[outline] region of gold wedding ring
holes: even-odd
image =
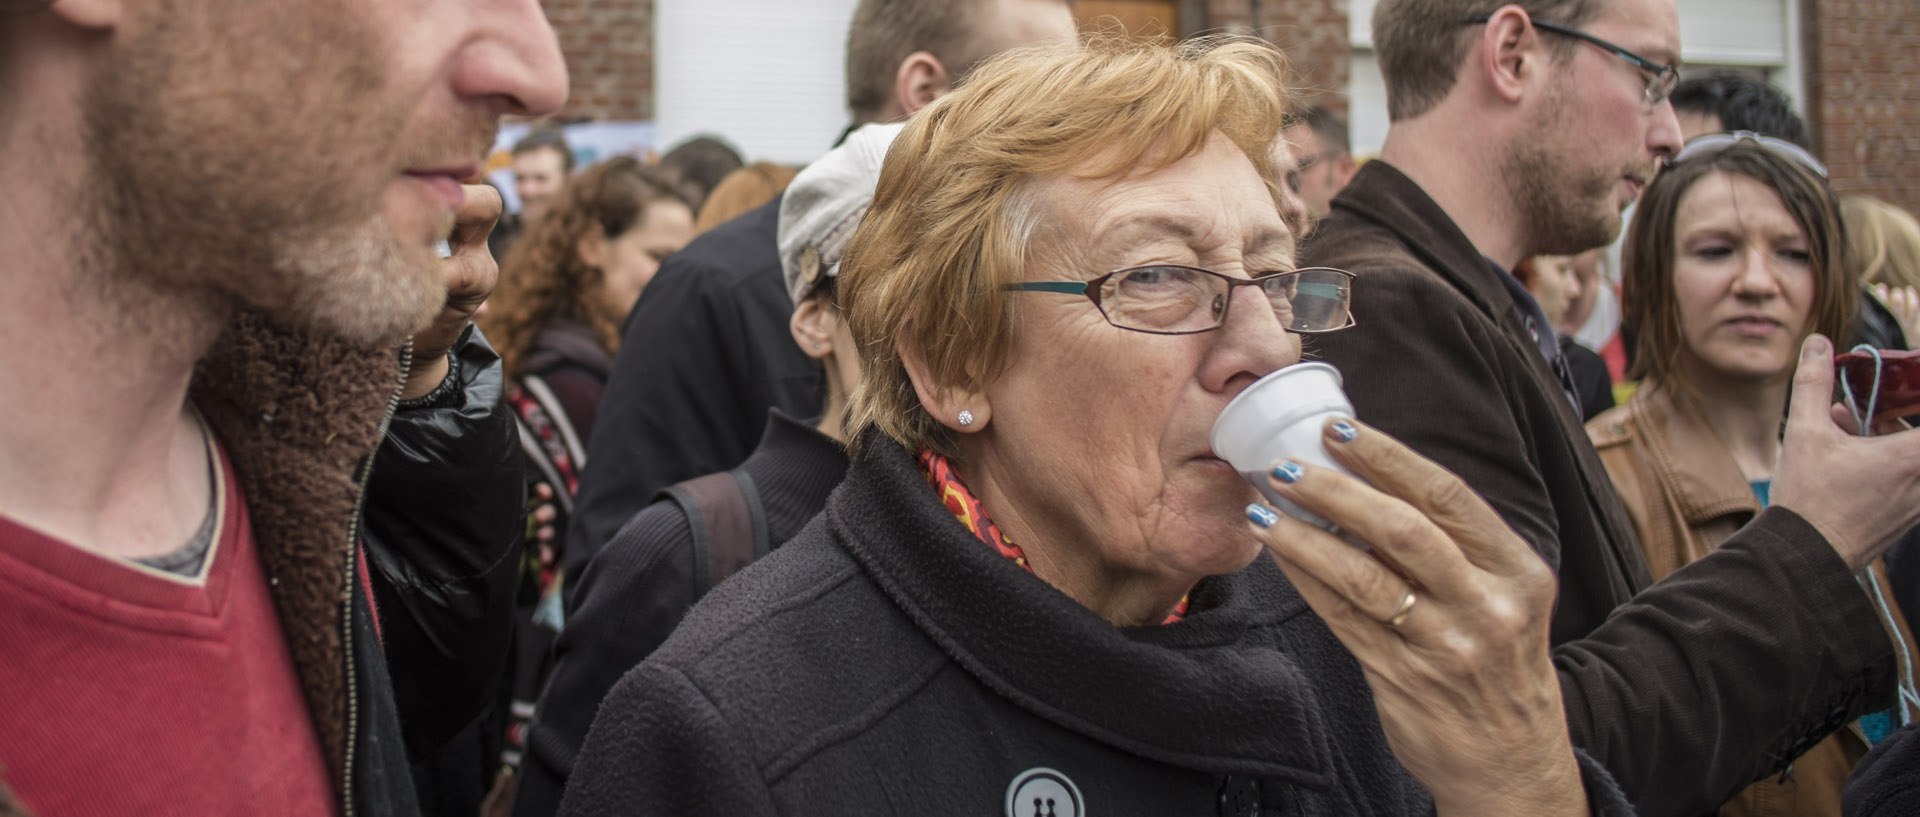
[[[1398,629],[1408,617],[1418,602],[1418,596],[1412,590],[1408,590],[1403,597],[1398,607],[1391,617],[1384,623],[1391,628]]]

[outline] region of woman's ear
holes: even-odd
[[[902,337],[895,342],[903,364],[922,405],[936,421],[954,431],[965,434],[980,431],[988,425],[991,417],[991,405],[985,391],[973,384],[974,380],[969,374],[969,385],[936,385],[930,370],[921,358],[917,349],[904,338],[907,333],[903,330]]]
[[[603,268],[608,240],[601,229],[597,227],[590,229],[576,243],[576,254],[583,263],[592,267]]]
[[[834,352],[834,333],[842,318],[837,311],[825,297],[806,297],[796,308],[790,320],[790,330],[801,351],[811,358],[822,359]]]

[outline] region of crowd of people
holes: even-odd
[[[1263,40],[1217,35],[1170,42],[1077,33],[1068,0],[859,0],[847,37],[847,132],[806,167],[748,161],[714,137],[579,167],[561,131],[538,126],[511,148],[516,213],[478,172],[502,117],[543,118],[564,105],[567,69],[537,0],[472,3],[0,0],[0,176],[16,194],[0,223],[0,409],[0,717],[0,817],[139,814],[498,815],[706,814],[1919,815],[1920,434],[1855,400],[1876,386],[1836,375],[1835,354],[1856,348],[1890,374],[1920,341],[1920,221],[1890,202],[1838,193],[1785,95],[1737,73],[1682,77],[1674,0],[1379,0],[1372,25],[1392,122],[1378,157],[1356,157],[1337,112],[1302,103],[1285,55]],[[1320,428],[1335,469],[1286,458],[1242,474],[1211,448],[1214,422],[1256,380],[1307,359],[1335,365],[1353,410]],[[1320,518],[1276,509],[1249,481]]]

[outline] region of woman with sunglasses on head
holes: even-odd
[[[1644,382],[1627,404],[1596,417],[1587,427],[1632,519],[1655,580],[1712,551],[1766,507],[1801,343],[1810,333],[1844,337],[1858,287],[1846,264],[1839,204],[1818,161],[1791,143],[1744,133],[1706,135],[1691,142],[1650,185],[1634,216],[1623,255],[1623,317],[1638,345],[1633,374]],[[1801,756],[1787,775],[1757,782],[1721,808],[1722,815],[1840,815],[1840,792],[1848,773],[1873,742],[1916,715],[1911,674],[1914,640],[1894,603],[1883,563],[1876,561],[1863,576],[1863,591],[1873,599],[1901,659],[1901,693],[1893,708],[1848,725]]]

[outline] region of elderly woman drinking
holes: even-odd
[[[1257,504],[1253,488],[1209,449],[1209,430],[1229,400],[1261,376],[1300,360],[1302,336],[1349,325],[1347,275],[1294,268],[1296,204],[1283,191],[1284,60],[1266,45],[1221,39],[1169,48],[1104,41],[1016,52],[996,60],[910,122],[889,153],[872,206],[844,260],[839,287],[865,368],[849,424],[855,462],[823,514],[795,539],[709,594],[660,650],[613,689],[592,727],[561,809],[563,814],[1095,814],[1603,814],[1626,807],[1570,746],[1545,631],[1554,585],[1542,562],[1456,479],[1376,431],[1339,421],[1325,430],[1332,455],[1372,485],[1323,469],[1276,463],[1274,490],[1335,523],[1370,552]]]

